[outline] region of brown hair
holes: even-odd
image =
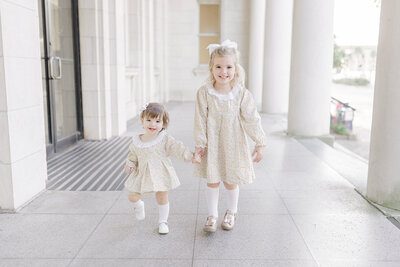
[[[148,103],[145,109],[141,112],[140,117],[141,120],[147,118],[152,118],[150,119],[157,118],[162,118],[163,122],[163,129],[166,129],[169,123],[169,115],[168,113],[162,104],[158,103]]]

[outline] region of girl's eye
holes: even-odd
[[[146,120],[149,122],[152,120],[148,119]]]
[[[155,121],[158,123],[160,123],[160,121]]]
[[[228,69],[231,69],[232,67],[233,66],[228,66]]]
[[[215,67],[218,68],[222,68],[219,66]]]

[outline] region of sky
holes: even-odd
[[[374,0],[335,0],[334,21],[334,34],[336,37],[336,44],[341,45],[377,45],[378,40],[380,7],[376,4]]]

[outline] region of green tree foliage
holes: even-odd
[[[345,53],[338,45],[334,44],[334,48],[333,63],[333,68],[337,70],[337,72],[340,72],[343,66],[344,61],[345,57]]]

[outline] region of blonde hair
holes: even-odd
[[[168,113],[162,104],[158,103],[149,103],[146,107],[141,113],[140,115],[140,119],[142,120],[146,118],[151,118],[149,119],[158,118],[162,118],[163,122],[163,129],[166,129],[169,123],[169,115]]]
[[[232,86],[238,85],[244,86],[245,80],[245,72],[243,68],[239,63],[239,60],[240,54],[238,50],[234,48],[225,46],[220,46],[213,51],[210,56],[209,65],[209,76],[208,81],[212,83],[213,84],[216,82],[214,77],[212,73],[212,69],[214,64],[214,58],[217,56],[230,56],[234,57],[235,67],[235,75],[231,83]]]

